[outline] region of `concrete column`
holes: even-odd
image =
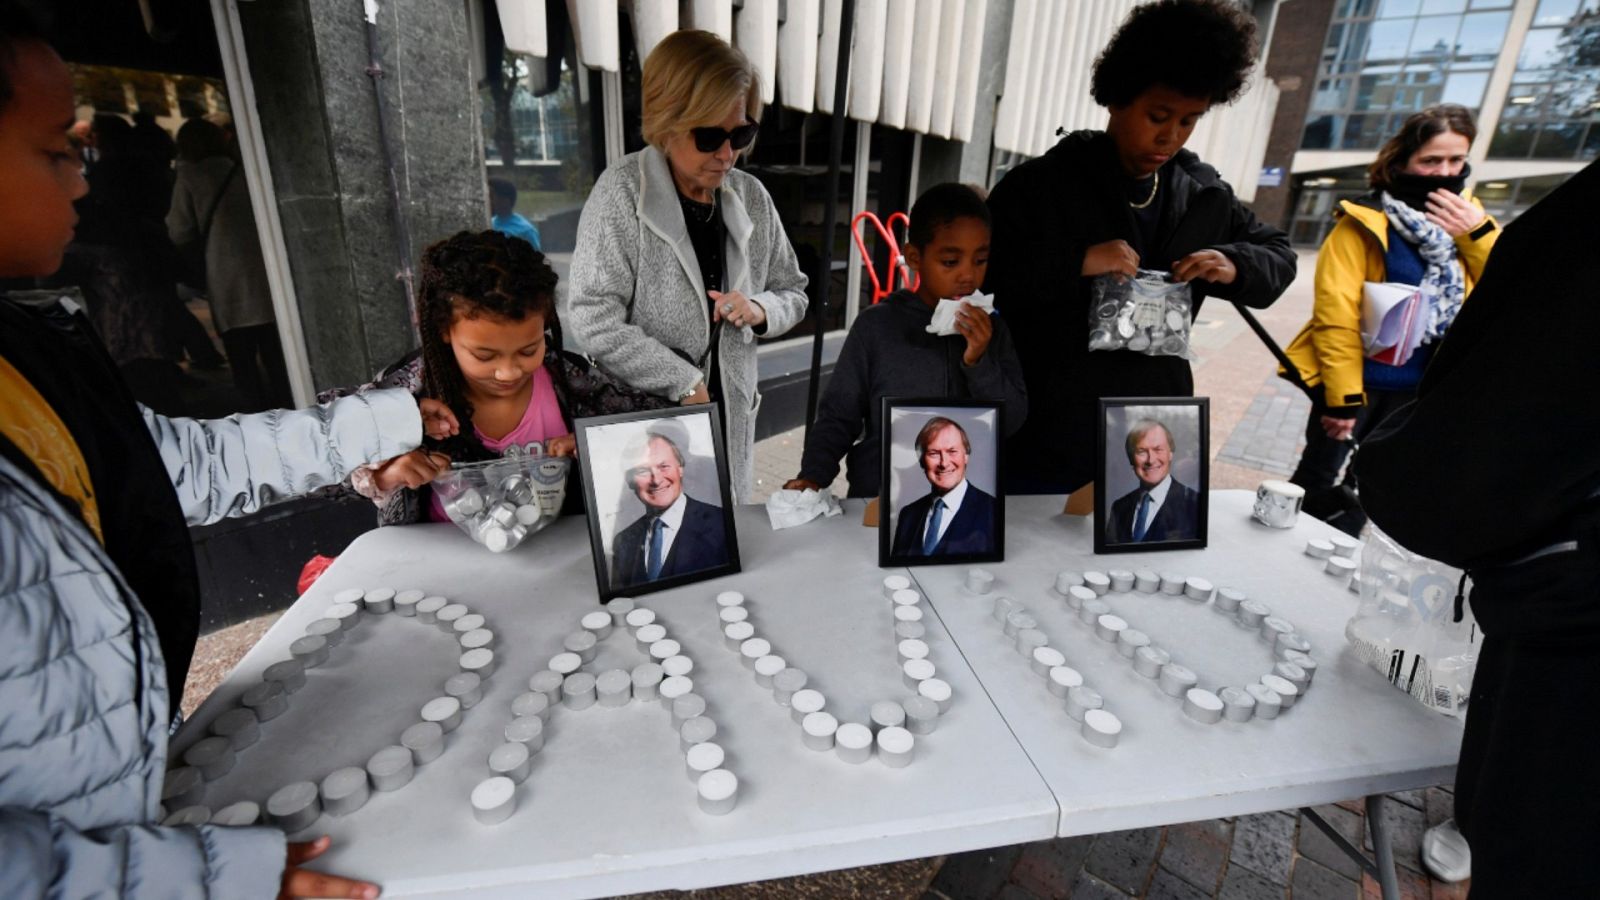
[[[400,281],[392,209],[370,78],[362,3],[351,0],[278,0],[238,7],[303,328],[313,381],[318,389],[360,383],[416,346]],[[410,261],[414,268],[422,247],[455,231],[488,227],[486,188],[477,135],[480,125],[469,54],[474,53],[464,4],[431,0],[388,0],[377,5],[385,76],[381,83],[394,112],[391,138],[413,244]]]
[[[1292,217],[1290,206],[1293,195],[1291,179],[1295,155],[1299,149],[1307,114],[1317,83],[1321,48],[1326,38],[1335,5],[1334,0],[1288,0],[1278,7],[1272,26],[1265,64],[1265,75],[1275,82],[1280,93],[1262,165],[1280,167],[1284,173],[1282,183],[1277,187],[1258,186],[1251,207],[1264,222],[1288,229]]]
[[[1469,153],[1469,160],[1474,172],[1473,183],[1479,178],[1496,128],[1507,101],[1510,84],[1514,76],[1518,58],[1538,4],[1538,0],[1518,0],[1514,7],[1500,54],[1491,73],[1477,119],[1478,135]]]

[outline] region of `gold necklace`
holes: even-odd
[[[1159,170],[1154,173],[1154,179],[1151,191],[1148,197],[1142,203],[1135,203],[1129,200],[1129,205],[1134,209],[1143,209],[1148,207],[1153,201],[1159,188]]]

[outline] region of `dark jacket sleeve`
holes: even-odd
[[[1004,420],[1005,437],[1014,434],[1022,425],[1028,415],[1028,395],[1019,359],[1006,322],[999,315],[991,316],[993,331],[987,350],[975,366],[961,366],[969,391],[973,397],[987,399],[1002,399],[1005,403]]]
[[[1066,232],[1044,206],[1048,203],[1066,203],[1071,199],[1059,197],[1065,187],[1049,168],[1060,163],[1048,157],[1028,162],[1007,174],[994,188],[988,199],[992,222],[990,259],[985,280],[985,291],[994,295],[996,304],[1014,327],[1014,338],[1022,356],[1028,356],[1034,342],[1055,339],[1082,310],[1065,300],[1079,291],[1083,262],[1089,245],[1078,234]]]
[[[1216,246],[1235,264],[1238,274],[1232,285],[1207,285],[1207,294],[1255,308],[1265,308],[1275,302],[1293,280],[1297,269],[1297,259],[1284,232],[1262,222],[1234,196],[1231,205],[1230,229],[1233,241]]]
[[[1600,164],[1591,164],[1507,227],[1485,266],[1483,278],[1451,327],[1420,385],[1416,402],[1392,415],[1364,444],[1357,458],[1363,505],[1373,521],[1414,552],[1466,569],[1510,554],[1544,537],[1591,499],[1600,483],[1600,405],[1593,393],[1600,380],[1600,358],[1592,343],[1600,328],[1600,254],[1594,253],[1593,209],[1600,204]]]
[[[869,311],[859,318],[847,336],[827,386],[819,402],[816,418],[806,436],[799,477],[825,488],[838,476],[841,461],[859,436],[870,415],[869,405],[872,401],[872,350],[875,315]]]

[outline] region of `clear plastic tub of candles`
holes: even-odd
[[[455,464],[431,484],[447,516],[478,543],[496,553],[513,550],[529,537],[556,521],[564,502],[571,458],[547,456],[540,450],[514,452],[512,447],[503,458],[479,462]]]

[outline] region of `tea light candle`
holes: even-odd
[[[363,603],[367,612],[374,614],[386,614],[394,609],[394,602],[398,592],[392,588],[379,588],[367,592],[363,597]]]
[[[267,814],[285,833],[292,834],[310,827],[322,813],[317,784],[306,781],[287,784],[269,796],[266,807]]]
[[[1078,572],[1063,570],[1056,574],[1053,584],[1054,591],[1065,596],[1072,587],[1084,585],[1083,576]]]
[[[1114,748],[1118,743],[1123,726],[1119,718],[1104,709],[1088,709],[1084,714],[1080,734],[1089,743],[1107,749]]]
[[[689,695],[693,689],[693,681],[686,676],[668,676],[659,684],[658,695],[664,706],[669,709],[676,700]]]
[[[1255,714],[1255,700],[1249,692],[1237,687],[1224,687],[1217,693],[1223,705],[1223,717],[1229,721],[1238,722],[1249,721]]]
[[[1325,565],[1325,573],[1339,579],[1348,578],[1355,574],[1358,567],[1356,560],[1340,556],[1333,556],[1328,559]]]
[[[291,694],[306,684],[305,667],[299,660],[287,659],[267,666],[262,676],[263,683],[279,683],[282,694]],[[268,720],[257,714],[263,721]]]
[[[324,613],[323,618],[331,619],[339,623],[341,630],[348,631],[354,628],[360,622],[360,606],[355,603],[332,604]]]
[[[807,714],[801,721],[802,731],[802,743],[809,749],[820,752],[833,749],[838,723],[834,716],[826,712],[820,711]]]
[[[712,740],[716,736],[717,726],[711,718],[703,715],[698,715],[685,720],[679,728],[681,747],[684,752],[694,745]]]
[[[1333,554],[1338,557],[1345,558],[1353,558],[1362,545],[1359,541],[1346,535],[1337,535],[1329,539],[1329,543],[1333,546]]]
[[[359,809],[369,800],[370,792],[366,769],[354,767],[345,767],[336,770],[325,777],[321,784],[322,803],[324,811],[333,816],[344,816]]]
[[[1100,693],[1087,686],[1080,686],[1069,689],[1064,702],[1064,707],[1069,717],[1079,722],[1083,721],[1085,713],[1090,710],[1101,709],[1104,704],[1103,698]]]
[[[656,619],[656,613],[650,609],[641,607],[634,609],[626,614],[625,620],[628,627],[636,629],[653,624]]]
[[[918,606],[896,606],[894,609],[894,616],[897,623],[919,623],[923,620],[924,616],[922,609]]]
[[[747,608],[740,606],[722,608],[719,612],[719,618],[723,623],[728,624],[746,621],[749,615]]]
[[[1271,614],[1270,608],[1265,604],[1255,600],[1244,600],[1239,605],[1237,613],[1237,620],[1241,626],[1251,629],[1259,629],[1265,618]]]
[[[671,714],[674,728],[681,728],[686,721],[701,716],[706,712],[707,704],[703,697],[697,694],[691,693],[680,696],[671,702]]]
[[[741,663],[748,669],[753,669],[756,660],[771,653],[771,645],[769,641],[759,638],[751,638],[741,643],[740,647]]]
[[[911,585],[910,579],[904,575],[892,574],[885,577],[882,582],[882,591],[885,599],[893,599],[895,592],[909,589]]]
[[[260,725],[254,711],[248,708],[235,708],[219,715],[211,724],[210,730],[212,734],[227,739],[235,752],[245,749],[255,743],[260,737]]]
[[[921,735],[932,734],[936,729],[940,713],[937,703],[927,698],[919,695],[908,698],[902,705],[906,716],[906,728],[914,734]]]
[[[1014,640],[1016,636],[1020,631],[1037,628],[1037,623],[1033,616],[1022,610],[1018,610],[1009,614],[1006,619],[1003,631],[1006,637]]]
[[[1127,592],[1132,590],[1136,581],[1134,573],[1128,570],[1112,570],[1107,573],[1110,580],[1110,587],[1113,592]]]
[[[508,778],[515,784],[520,784],[525,781],[532,768],[532,758],[528,747],[524,743],[508,742],[496,747],[489,755],[488,766],[491,773]]]
[[[1036,648],[1048,646],[1048,638],[1041,630],[1034,628],[1018,631],[1014,643],[1015,651],[1024,658],[1031,661],[1033,652]]]
[[[455,621],[470,612],[469,608],[463,604],[457,603],[450,603],[440,608],[435,617],[435,624],[442,630],[448,633],[453,631]]]
[[[703,774],[697,784],[697,801],[701,810],[710,815],[723,815],[732,811],[737,803],[738,779],[733,773],[725,769],[716,769]]]
[[[1085,600],[1078,610],[1078,617],[1085,625],[1095,626],[1100,616],[1108,614],[1111,606],[1102,600]]]
[[[401,745],[411,753],[414,765],[423,765],[436,758],[443,752],[444,746],[442,726],[437,722],[426,721],[413,724],[404,730],[401,735]]]
[[[634,636],[641,649],[647,649],[650,645],[667,638],[666,629],[658,623],[653,623],[636,629]]]
[[[682,645],[677,641],[669,638],[652,643],[648,649],[649,654],[652,659],[659,662],[680,655]]]
[[[755,633],[754,627],[748,622],[737,622],[723,626],[724,642],[728,649],[737,651],[744,641],[752,639]]]
[[[1131,628],[1125,628],[1117,634],[1117,648],[1119,653],[1126,658],[1133,659],[1139,648],[1149,646],[1150,642],[1148,635],[1139,630]]]
[[[911,731],[903,727],[894,726],[883,728],[877,732],[876,741],[878,758],[885,765],[891,768],[902,768],[910,764],[914,758],[915,740]]]
[[[835,735],[835,748],[837,756],[841,761],[852,764],[862,764],[872,757],[874,737],[868,726],[857,723],[844,723],[839,725]]]
[[[477,784],[470,794],[470,802],[475,820],[484,825],[494,825],[506,821],[515,811],[515,783],[509,778],[502,776],[493,776]]]
[[[1235,588],[1226,587],[1218,589],[1214,602],[1214,608],[1220,612],[1233,614],[1237,611],[1241,603],[1248,598],[1244,592]]]
[[[1282,709],[1286,710],[1293,706],[1299,695],[1299,690],[1294,684],[1284,677],[1274,674],[1269,674],[1262,677],[1261,681],[1262,685],[1279,695]]]
[[[504,727],[502,734],[506,741],[526,745],[530,753],[541,751],[544,743],[545,731],[544,720],[536,715],[526,715],[514,719]]]
[[[1317,661],[1305,651],[1295,650],[1283,650],[1282,655],[1283,661],[1296,664],[1305,672],[1307,680],[1307,687],[1314,680],[1317,667]]]
[[[657,699],[659,686],[665,675],[665,670],[661,665],[654,663],[644,663],[635,667],[631,672],[631,694],[638,699],[646,701]]]
[[[1273,719],[1278,716],[1282,708],[1282,700],[1280,695],[1269,687],[1263,684],[1247,685],[1246,690],[1254,701],[1256,717],[1264,719]]]
[[[952,704],[953,693],[950,684],[939,678],[935,677],[921,681],[918,686],[919,695],[935,702],[941,714],[948,712]]]
[[[1135,590],[1144,593],[1156,593],[1160,587],[1160,576],[1153,570],[1146,568],[1135,571]]]
[[[1083,573],[1084,585],[1090,589],[1097,595],[1103,596],[1109,592],[1111,587],[1111,581],[1107,574],[1096,571],[1087,571]]]
[[[804,688],[794,692],[790,699],[791,719],[797,723],[802,723],[807,715],[822,711],[826,701],[823,695],[814,689]]]
[[[261,809],[257,803],[250,801],[238,801],[219,810],[210,817],[209,824],[224,827],[247,827],[259,824],[261,817]]]
[[[561,686],[564,679],[564,673],[551,669],[546,669],[530,677],[528,684],[531,691],[545,695],[549,703],[553,704],[559,702]],[[575,671],[575,667],[570,671]]]
[[[370,782],[373,789],[382,792],[393,791],[405,786],[412,779],[415,765],[412,752],[403,746],[397,745],[387,747],[379,751],[370,758],[365,767],[365,776]]]
[[[686,769],[689,779],[697,784],[700,777],[707,772],[720,768],[724,765],[726,755],[724,749],[717,743],[708,741],[690,746],[685,755]]]
[[[622,628],[627,626],[626,616],[635,609],[635,602],[632,598],[622,597],[616,597],[602,605],[611,617],[613,628]]]
[[[563,652],[552,657],[548,664],[549,670],[563,677],[577,671],[582,665],[582,659],[578,654],[570,652]]]
[[[1280,661],[1274,665],[1273,674],[1283,678],[1293,684],[1299,693],[1303,694],[1309,683],[1305,670],[1292,662]]]
[[[897,621],[895,627],[895,634],[897,639],[923,639],[926,635],[926,627],[921,621]]]
[[[1186,585],[1184,576],[1172,573],[1161,573],[1160,578],[1160,593],[1174,596],[1182,594]]]
[[[595,676],[581,671],[570,675],[565,679],[562,689],[562,703],[568,708],[576,711],[586,709],[595,704],[597,687]]]
[[[1159,648],[1152,645],[1142,647],[1137,649],[1134,656],[1134,669],[1138,674],[1147,678],[1155,679],[1159,678],[1161,672],[1170,661],[1170,654]]]
[[[894,701],[880,701],[873,704],[870,708],[869,715],[872,728],[877,729],[903,725],[905,720],[905,711],[901,704]]]
[[[891,598],[892,602],[898,606],[915,606],[919,604],[922,598],[921,594],[914,590],[908,588],[894,592]]]
[[[691,657],[681,654],[662,660],[660,664],[666,676],[687,676],[695,668]]]
[[[1184,696],[1186,692],[1197,686],[1197,675],[1187,667],[1176,663],[1168,662],[1162,669],[1158,677],[1159,686],[1163,692],[1175,698]]]
[[[513,717],[533,716],[547,721],[550,710],[550,703],[547,694],[535,691],[530,691],[519,695],[511,704],[511,710]]]
[[[483,678],[490,677],[496,666],[496,658],[493,650],[482,647],[466,651],[460,656],[458,664],[461,671],[474,673]]]
[[[290,650],[293,657],[301,662],[306,669],[313,668],[326,662],[328,658],[328,644],[324,638],[316,636],[307,636],[298,639],[291,643]]]
[[[474,673],[461,672],[448,678],[445,683],[445,694],[458,700],[463,710],[470,709],[480,701],[483,695],[482,677]]]
[[[468,650],[494,646],[495,635],[492,630],[485,628],[479,628],[460,634],[459,643],[463,650]]]
[[[1204,724],[1214,724],[1222,719],[1224,711],[1224,702],[1215,694],[1202,688],[1191,688],[1184,693],[1183,712],[1190,718]]]
[[[992,590],[995,579],[994,575],[988,571],[980,568],[974,568],[967,571],[965,583],[966,589],[975,594],[987,594]]]
[[[1274,652],[1281,659],[1285,659],[1288,653],[1308,653],[1310,649],[1310,644],[1304,637],[1296,633],[1279,635],[1274,642]]]
[[[161,797],[162,804],[171,808],[181,808],[200,804],[204,798],[205,786],[205,778],[200,770],[191,766],[183,766],[167,771]]]
[[[1260,624],[1258,634],[1260,638],[1270,645],[1274,645],[1279,636],[1293,633],[1295,627],[1287,620],[1278,616],[1265,616]]]
[[[437,613],[449,603],[445,597],[433,596],[426,597],[418,602],[415,607],[415,616],[418,622],[425,624],[437,624]]]
[[[1326,559],[1333,555],[1334,545],[1329,541],[1322,539],[1310,539],[1307,544],[1304,551],[1306,555],[1319,559]]]
[[[902,661],[926,659],[929,654],[929,647],[925,641],[914,639],[906,639],[897,643],[897,654]]]
[[[241,704],[253,712],[258,721],[264,722],[272,720],[287,710],[287,698],[284,686],[285,682],[273,680],[263,682],[248,689],[241,695]],[[304,684],[303,670],[297,670],[299,683]]]
[[[1211,599],[1214,588],[1209,580],[1196,576],[1191,576],[1185,580],[1184,594],[1195,601],[1205,602]]]
[[[1083,677],[1079,671],[1072,667],[1065,665],[1059,665],[1049,670],[1047,677],[1047,687],[1050,693],[1059,698],[1065,699],[1071,689],[1082,686],[1084,682]]]
[[[610,635],[613,629],[613,617],[609,612],[603,610],[587,613],[580,618],[580,626],[587,632],[591,633],[597,641],[602,640]]]
[[[427,702],[421,709],[421,716],[424,722],[436,723],[445,734],[454,730],[459,726],[461,719],[461,705],[458,699],[446,696],[435,698]]]
[[[199,740],[184,753],[183,758],[186,765],[198,769],[206,781],[212,781],[223,776],[233,768],[236,758],[231,742],[228,738],[213,736]]]
[[[411,589],[399,592],[394,598],[393,611],[398,615],[404,617],[414,617],[416,612],[416,605],[425,597],[425,593],[420,590]]]
[[[339,620],[324,617],[313,621],[305,630],[304,635],[322,637],[330,648],[339,645],[342,641],[343,626]]]
[[[745,597],[741,592],[735,591],[725,591],[718,594],[716,598],[717,604],[721,607],[738,606],[743,605],[745,601]]]
[[[610,709],[627,705],[632,698],[632,677],[629,672],[619,669],[602,672],[596,679],[596,688],[599,705]]]
[[[1100,639],[1113,643],[1117,642],[1119,635],[1128,628],[1128,623],[1120,617],[1109,613],[1098,617],[1095,624],[1096,634]]]
[[[351,588],[337,591],[332,599],[332,604],[351,603],[359,604],[367,592],[364,588]]]
[[[778,656],[770,654],[757,659],[753,666],[756,681],[759,686],[771,689],[775,676],[786,668],[786,664],[783,658]]]
[[[1042,677],[1048,677],[1050,670],[1065,665],[1065,656],[1058,650],[1048,646],[1040,646],[1033,649],[1030,664],[1031,669],[1038,675]]]
[[[1096,601],[1098,596],[1093,590],[1086,586],[1080,585],[1069,589],[1066,596],[1067,607],[1074,610],[1081,610],[1083,603]]]
[[[992,618],[1003,626],[1008,615],[1013,612],[1021,611],[1023,608],[1020,602],[1008,596],[995,596],[991,609]]]
[[[788,706],[794,694],[805,688],[808,681],[807,673],[797,668],[789,667],[773,676],[773,692],[775,702],[781,706]]]

